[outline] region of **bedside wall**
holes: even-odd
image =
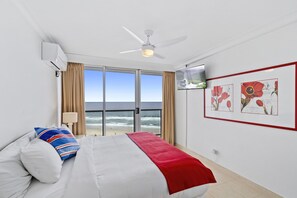
[[[176,107],[177,111],[176,118],[176,142],[181,145],[186,147],[249,179],[254,182],[265,187],[278,194],[286,198],[295,197],[297,193],[296,185],[297,181],[297,132],[230,122],[209,119],[205,119],[203,115],[203,90],[189,90],[186,98],[186,91],[176,91]],[[276,65],[290,62],[297,61],[297,24],[295,23],[239,45],[199,61],[197,65],[202,63],[206,64],[206,70],[207,78],[209,78]],[[217,149],[220,153],[216,156],[212,153],[212,149]],[[280,98],[282,101],[286,98]]]
[[[0,35],[0,62],[1,66],[0,77],[0,124],[0,150],[4,146],[18,137],[32,130],[36,126],[50,126],[57,123],[57,80],[54,71],[41,60],[41,39],[11,1],[5,0],[0,2],[0,24],[1,28]]]

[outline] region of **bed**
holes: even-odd
[[[75,157],[65,161],[62,168],[60,180],[53,184],[48,184],[42,183],[33,178],[31,183],[24,197],[27,198],[79,198],[83,197],[90,198],[169,198],[202,198],[208,189],[208,183],[213,183],[215,180],[210,170],[205,167],[211,174],[212,178],[203,185],[195,186],[173,193],[169,191],[168,180],[161,170],[137,143],[127,135],[118,135],[120,136],[97,137],[91,136],[85,137],[79,140],[80,144],[80,149]]]

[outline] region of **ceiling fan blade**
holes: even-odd
[[[173,39],[158,43],[154,45],[154,46],[158,48],[170,46],[178,43],[183,41],[187,39],[187,36],[183,36]]]
[[[124,26],[122,26],[123,28],[124,29],[134,38],[140,42],[142,44],[146,43],[141,39],[133,32],[126,27]]]
[[[141,51],[141,49],[136,49],[132,50],[129,50],[120,52],[120,54],[132,53],[133,52]]]
[[[166,58],[156,53],[154,53],[154,56],[161,59],[165,59]]]

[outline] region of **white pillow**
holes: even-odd
[[[24,196],[30,184],[32,176],[26,171],[20,159],[21,148],[25,146],[29,143],[30,139],[27,137],[19,139],[9,145],[3,149],[0,153],[0,197],[18,198]]]
[[[55,149],[48,143],[42,140],[36,138],[36,139],[32,140],[27,146],[22,149],[21,154],[21,160],[25,167],[29,172],[34,177],[41,182],[46,183],[54,183],[58,181],[59,180],[62,166],[62,161],[59,155]]]

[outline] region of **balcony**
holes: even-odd
[[[135,109],[127,109],[123,110],[105,110],[105,136],[124,134],[130,132],[135,132]],[[159,136],[161,135],[161,123],[162,109],[143,109],[140,114],[141,131],[151,132]],[[86,131],[87,135],[94,135],[103,136],[103,110],[86,110]]]

